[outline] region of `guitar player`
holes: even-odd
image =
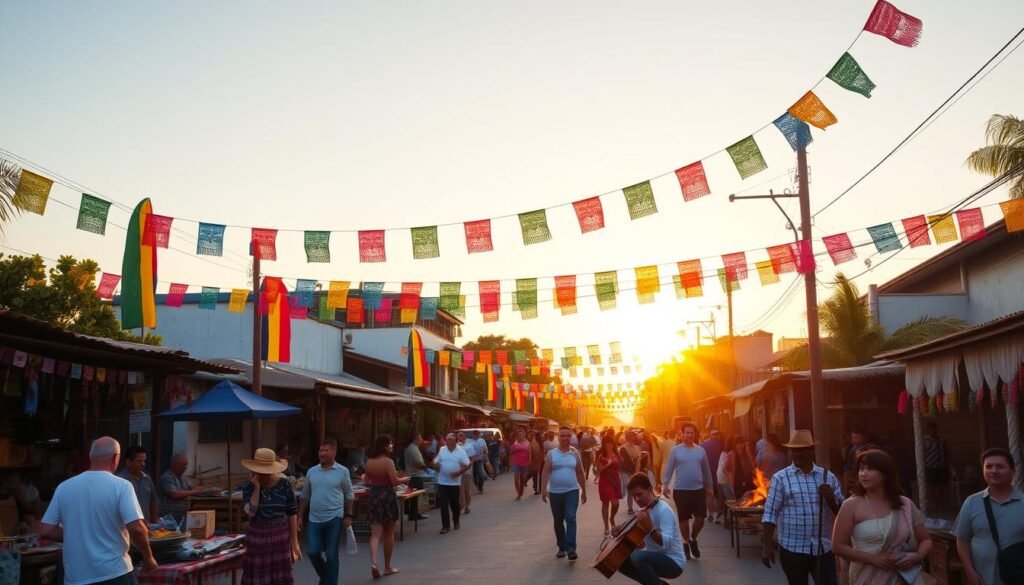
[[[673,579],[680,576],[686,563],[678,522],[674,512],[667,502],[655,495],[650,479],[645,473],[636,473],[630,479],[627,485],[628,492],[637,504],[637,511],[635,517],[636,524],[646,535],[640,548],[632,552],[619,568],[619,572],[637,582],[647,585],[660,585],[665,583],[662,578]],[[632,522],[632,518],[612,529],[612,536],[617,536]]]

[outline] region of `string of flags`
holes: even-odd
[[[461,224],[464,234],[466,252],[472,254],[493,251],[492,218],[408,228],[388,228],[348,230],[303,230],[303,245],[308,264],[332,262],[331,234],[357,232],[359,263],[387,262],[387,232],[408,231],[413,259],[432,259],[441,257],[438,227]],[[823,130],[839,120],[814,91],[816,84],[769,125],[719,151],[728,155],[741,179],[745,180],[769,168],[755,135],[773,126],[795,151],[812,142],[811,126]],[[622,195],[632,221],[659,213],[652,180],[674,174],[684,203],[712,194],[704,164],[706,158],[686,164],[671,172],[610,192],[573,201],[572,206],[582,234],[605,228],[603,198]],[[144,243],[157,248],[168,248],[171,236],[171,228],[176,220],[197,224],[195,254],[203,256],[223,256],[226,229],[248,229],[252,255],[273,262],[277,257],[277,238],[280,231],[296,231],[262,227],[244,227],[148,213],[141,230]],[[911,47],[918,43],[923,27],[921,20],[903,12],[885,0],[878,0],[862,30],[887,38],[896,44]],[[870,98],[876,85],[849,51],[842,54],[824,78],[844,89]],[[54,179],[23,169],[14,201],[21,209],[43,215]],[[548,212],[565,204],[517,213],[523,245],[533,245],[553,240],[548,222]],[[83,194],[78,209],[78,229],[104,235],[111,203],[91,194]]]

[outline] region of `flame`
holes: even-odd
[[[754,489],[745,493],[740,502],[740,507],[754,507],[763,505],[767,498],[768,490],[770,484],[771,478],[764,475],[760,469],[756,469],[753,479],[754,485]]]

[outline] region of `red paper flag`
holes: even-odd
[[[956,211],[956,216],[960,231],[962,241],[970,241],[984,238],[986,234],[986,229],[981,208],[973,208]]]
[[[304,305],[301,296],[297,294],[289,297],[290,317],[292,319],[308,319],[309,308]]]
[[[268,260],[272,261],[276,260],[276,243],[277,229],[251,228],[251,239],[252,255],[263,260]]]
[[[745,252],[737,252],[735,253],[722,255],[722,258],[725,270],[726,277],[729,282],[735,282],[746,279],[748,275],[748,269]]]
[[[358,232],[359,249],[360,263],[374,263],[386,261],[385,238],[385,234],[384,230],[367,230]]]
[[[114,291],[121,279],[120,275],[107,273],[103,273],[100,282],[97,287],[96,292],[98,298],[105,299],[110,299],[113,297]]]
[[[392,307],[393,299],[389,298],[384,298],[380,300],[380,305],[374,312],[374,318],[375,324],[390,324],[392,320]]]
[[[352,324],[362,324],[364,321],[364,316],[363,299],[350,297],[347,299],[346,310],[346,322]]]
[[[801,240],[790,245],[796,262],[796,268],[797,272],[803,274],[815,272],[816,265],[812,246],[810,240]]]
[[[857,254],[847,233],[833,235],[824,237],[823,241],[830,256],[834,264],[838,265],[857,258]]]
[[[507,350],[496,350],[495,354],[497,365],[506,365],[508,362],[508,354]]]
[[[711,194],[706,177],[702,162],[699,161],[676,170],[675,173],[679,182],[684,200],[688,201]]]
[[[181,307],[189,284],[172,283],[165,298],[165,305],[172,307]]]
[[[703,273],[702,264],[699,258],[694,260],[682,261],[677,263],[680,279],[680,283],[682,288],[687,291],[694,289],[698,291],[702,290],[703,278]],[[690,296],[689,291],[686,296]]]
[[[790,244],[783,244],[766,248],[772,263],[773,269],[777,275],[797,271],[797,264],[792,245]]]
[[[493,250],[493,246],[491,236],[491,223],[489,219],[484,220],[465,222],[464,225],[467,249],[467,253],[473,253],[488,252]]]
[[[565,276],[555,276],[555,297],[556,303],[559,308],[576,307],[576,275],[567,275]]]
[[[920,215],[914,217],[903,219],[902,222],[910,247],[917,247],[931,244],[929,233],[929,225],[927,220],[924,215]]]
[[[422,287],[422,283],[402,283],[401,292],[399,298],[399,309],[418,309],[420,305],[420,298]]]
[[[604,221],[603,208],[600,197],[595,196],[590,198],[574,202],[573,205],[580,227],[582,233],[586,233],[592,231],[604,228],[605,226]]]
[[[895,43],[909,47],[917,46],[922,33],[923,25],[922,20],[901,11],[885,0],[878,0],[864,27],[865,31],[887,37]]]
[[[142,243],[145,245],[162,248],[168,248],[169,244],[169,235],[173,218],[150,213],[146,216],[142,239]]]
[[[478,285],[481,312],[486,322],[492,322],[497,320],[500,307],[500,281],[494,280],[492,281],[481,281]]]

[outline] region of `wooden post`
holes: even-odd
[[[924,435],[923,430],[922,417],[919,405],[917,400],[912,397],[911,402],[914,436],[914,448],[916,464],[916,478],[918,486],[918,500],[919,508],[926,517],[929,511],[929,503],[927,497],[927,491],[923,439]]]
[[[1008,433],[1008,443],[1009,449],[1014,458],[1017,463],[1014,476],[1014,485],[1019,489],[1024,489],[1024,458],[1024,445],[1022,445],[1020,422],[1019,405],[1008,401],[1004,404]]]
[[[260,277],[260,259],[254,247],[250,242],[250,251],[252,255],[253,283],[253,320],[251,386],[251,391],[258,396],[262,395],[261,375],[262,365],[262,342],[261,317],[259,313]],[[259,419],[253,419],[251,423],[252,451],[260,447],[262,443],[261,425]]]

